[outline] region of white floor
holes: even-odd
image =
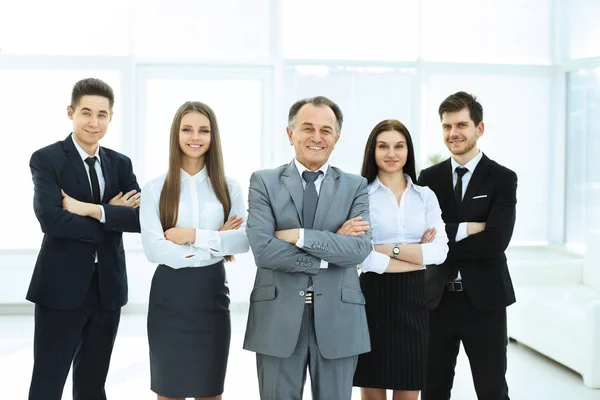
[[[600,399],[600,390],[593,391],[585,388],[579,375],[519,344],[511,343],[509,347],[509,366],[507,376],[512,400],[526,399],[561,400],[568,399],[585,400]],[[130,315],[123,315],[107,382],[107,392],[109,400],[150,400],[156,398],[149,388],[149,375],[145,319],[145,315]],[[0,385],[5,399],[26,399],[32,364],[32,344],[33,320],[32,316],[0,316]],[[258,394],[254,354],[243,350],[242,343],[247,315],[243,312],[236,312],[232,314],[233,332],[224,399],[258,399]],[[458,362],[452,400],[463,400],[476,399],[472,383],[468,361],[462,351]],[[69,376],[65,389],[63,400],[71,398],[71,384]],[[360,399],[359,391],[355,387],[353,399]],[[308,389],[305,394],[305,398],[312,399]]]

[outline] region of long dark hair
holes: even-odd
[[[207,117],[210,123],[210,145],[205,157],[205,164],[211,185],[217,198],[223,206],[224,216],[223,222],[227,221],[231,208],[231,200],[225,176],[219,129],[214,111],[206,103],[187,101],[177,111],[172,122],[170,136],[169,165],[167,175],[161,192],[159,204],[159,212],[161,224],[164,231],[176,226],[181,189],[181,151],[179,141],[179,131],[183,116],[191,112],[198,112]],[[225,256],[226,261],[231,261],[233,256]]]
[[[376,163],[375,157],[375,153],[378,135],[383,132],[390,131],[397,131],[405,137],[408,150],[406,162],[403,168],[403,173],[409,176],[416,185],[416,179],[415,156],[412,138],[406,126],[397,120],[391,119],[379,122],[372,130],[367,140],[365,148],[361,175],[367,179],[368,183],[373,182],[377,176],[379,168]]]

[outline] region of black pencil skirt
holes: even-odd
[[[200,397],[212,397],[223,393],[224,383],[230,346],[231,326],[229,307],[230,301],[224,265],[222,261],[211,266],[176,269],[163,265],[158,266],[153,278],[150,293],[147,327],[150,354],[151,390],[161,396],[173,398]]]
[[[423,389],[426,369],[429,312],[426,306],[424,292],[424,269],[415,272],[377,274],[372,272],[362,273],[360,277],[361,288],[366,300],[366,311],[372,348],[371,352],[359,355],[357,367],[354,378],[354,386],[398,390],[419,390]]]

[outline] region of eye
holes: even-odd
[[[190,130],[190,128],[183,128],[182,131],[187,132],[191,131]]]
[[[200,131],[202,132],[200,133],[209,134],[210,132],[210,130],[206,129],[204,129]]]

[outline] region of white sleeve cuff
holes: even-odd
[[[102,205],[98,205],[101,211],[101,217],[99,221],[104,224],[106,221],[104,209]]]
[[[324,260],[321,260],[320,264],[320,268],[323,269],[327,269],[328,267],[328,262]]]
[[[456,242],[458,242],[468,237],[467,230],[467,222],[461,222],[458,227],[455,239]]]
[[[298,248],[303,248],[304,244],[304,230],[305,229],[301,228],[299,230],[299,238],[295,244]]]

